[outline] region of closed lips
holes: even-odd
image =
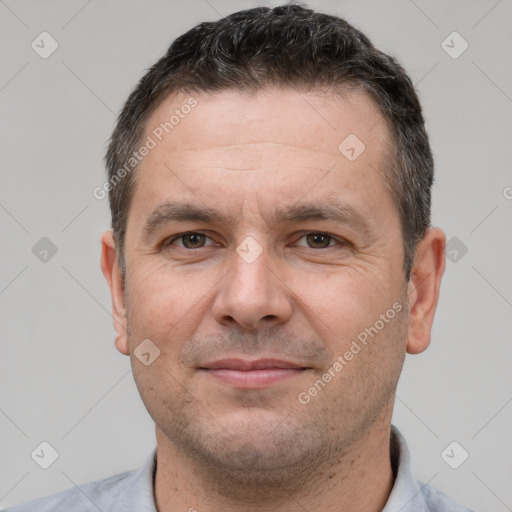
[[[225,359],[218,360],[201,367],[200,369],[210,375],[218,381],[233,387],[241,389],[253,389],[266,387],[300,374],[308,368],[288,361],[269,359],[263,359],[251,361],[236,359]]]

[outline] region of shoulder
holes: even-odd
[[[112,510],[112,505],[118,502],[119,499],[129,484],[136,472],[136,470],[118,474],[110,477],[85,484],[78,487],[74,487],[53,495],[37,499],[9,508],[4,512],[68,512],[71,510],[74,512],[97,512],[98,510]]]

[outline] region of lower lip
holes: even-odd
[[[273,368],[249,370],[246,371],[220,368],[222,369],[208,369],[204,370],[210,375],[219,380],[227,384],[240,388],[261,388],[282,381],[291,377],[299,375],[305,369],[299,368]]]

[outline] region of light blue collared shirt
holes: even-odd
[[[140,470],[127,472],[73,488],[51,496],[34,500],[8,509],[6,512],[99,512],[156,512],[154,493],[154,478],[156,467],[156,448]],[[471,510],[455,503],[444,494],[432,487],[421,483],[412,477],[410,454],[405,440],[396,427],[392,426],[392,435],[398,454],[397,475],[390,495],[382,512],[472,512]]]

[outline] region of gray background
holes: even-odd
[[[0,138],[2,150],[0,200],[1,251],[0,282],[1,348],[0,443],[0,504],[5,507],[142,465],[154,445],[154,428],[134,385],[128,359],[115,350],[108,288],[99,269],[100,233],[110,225],[107,201],[94,199],[91,191],[104,183],[103,156],[116,116],[132,87],[175,37],[202,20],[213,20],[239,9],[281,3],[248,1],[28,1],[0,0]],[[450,1],[324,1],[309,1],[311,7],[345,17],[369,35],[379,48],[399,58],[418,87],[437,164],[433,203],[433,222],[444,229],[457,258],[447,264],[431,346],[425,354],[409,357],[399,386],[394,421],[409,441],[416,476],[476,510],[512,511],[512,371],[512,265],[512,181],[511,163],[512,60],[512,0]],[[29,455],[44,440],[58,450],[59,458],[45,471]],[[60,46],[48,59],[42,59],[30,46],[42,31],[48,31]],[[440,454],[454,440],[470,454],[458,469],[450,468]],[[455,30],[470,44],[467,50],[455,60],[440,45]],[[31,250],[42,237],[50,238],[58,252],[43,263]],[[457,51],[461,40],[447,40]],[[462,456],[458,447],[451,460]]]

